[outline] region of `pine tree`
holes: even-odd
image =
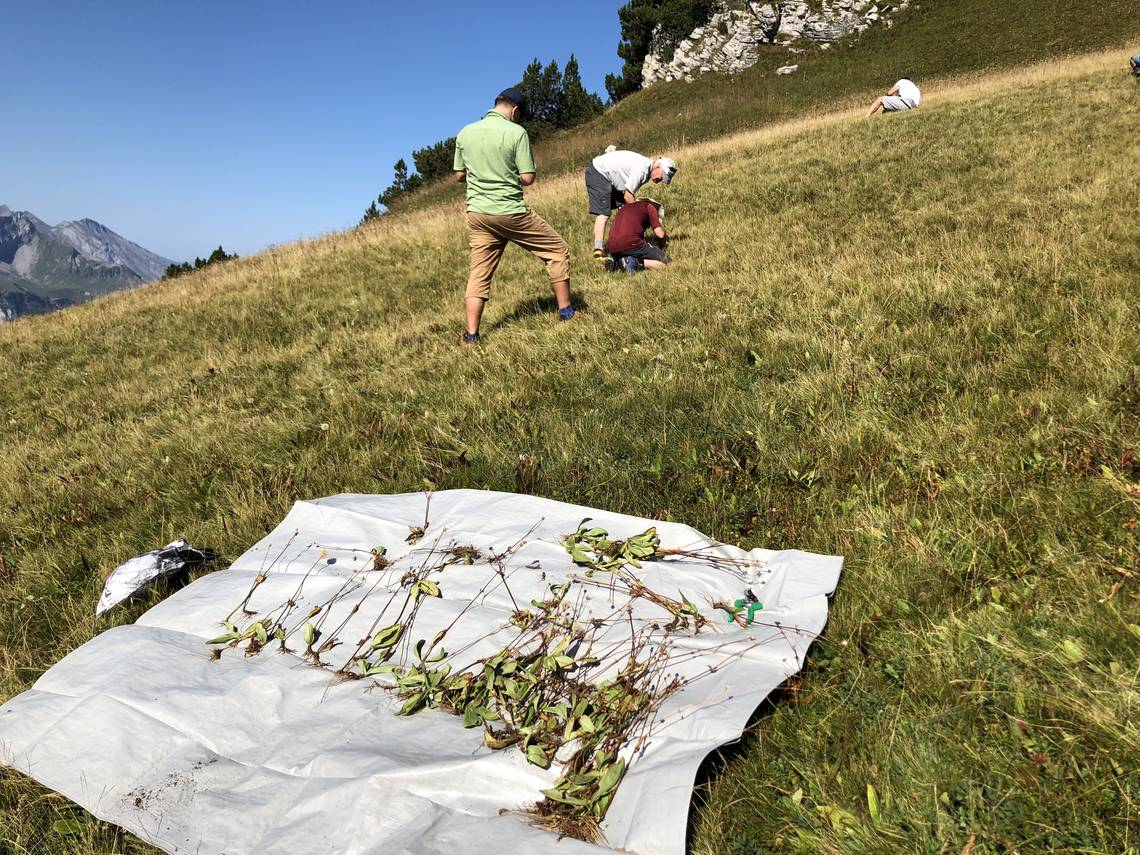
[[[572,53],[562,73],[560,106],[557,127],[561,129],[575,127],[602,113],[604,109],[601,98],[597,94],[586,91],[582,83],[578,61]]]
[[[205,262],[206,265],[232,260],[238,258],[238,254],[227,254],[220,245],[214,250]]]
[[[408,168],[405,160],[401,158],[394,165],[394,178],[392,184],[379,195],[378,201],[386,207],[391,207],[391,204],[407,191],[408,181]]]
[[[363,225],[381,216],[381,213],[377,205],[377,201],[375,199],[365,211],[358,225]]]
[[[192,271],[201,269],[213,264],[238,258],[238,254],[227,254],[220,245],[205,260],[200,257],[195,258],[193,264],[186,262],[179,264],[175,263],[168,266],[164,274],[163,279],[171,279]]]
[[[413,160],[416,170],[420,177],[426,184],[450,175],[453,170],[456,138],[452,137],[427,147],[413,151]]]
[[[173,279],[185,273],[191,272],[194,268],[187,261],[180,264],[174,263],[168,266],[162,278],[167,279]]]
[[[522,81],[517,86],[527,100],[527,117],[523,124],[532,140],[536,139],[558,128],[562,85],[562,75],[555,61],[544,67],[536,57],[525,69]]]

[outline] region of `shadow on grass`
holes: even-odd
[[[171,575],[160,577],[150,584],[129,597],[127,601],[136,601],[138,616],[203,576],[228,568],[232,561],[213,549],[208,547],[201,550],[205,556],[203,560],[191,560]]]
[[[506,314],[483,326],[481,332],[486,333],[492,333],[510,324],[518,322],[530,317],[544,315],[549,316],[552,322],[559,322],[557,317],[558,305],[553,295],[546,295],[533,299],[520,301],[510,310]],[[589,308],[586,300],[579,294],[573,294],[573,302],[576,308],[584,312],[588,312]]]
[[[739,740],[725,745],[706,756],[699,767],[694,780],[687,822],[685,849],[686,853],[693,853],[701,815],[708,802],[710,788],[713,782],[723,774],[727,766],[733,761],[744,757],[750,752],[757,741],[762,723],[781,706],[793,703],[798,684],[793,678],[772,691],[750,717]]]

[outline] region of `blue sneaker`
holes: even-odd
[[[632,256],[626,256],[624,259],[624,267],[627,274],[632,275],[638,271],[638,262],[636,258]]]
[[[464,333],[463,342],[466,345],[481,344],[481,335],[477,332],[475,333]]]

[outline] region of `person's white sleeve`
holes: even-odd
[[[651,166],[647,169],[631,171],[630,175],[625,187],[630,193],[636,196],[637,192],[647,181],[652,167]]]

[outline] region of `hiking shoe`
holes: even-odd
[[[477,332],[475,333],[464,333],[463,342],[466,345],[473,345],[481,343],[481,335]]]
[[[600,248],[595,248],[593,251],[593,258],[595,263],[603,265],[608,257],[605,251]]]
[[[619,262],[612,256],[607,256],[604,261],[604,268],[606,272],[613,272],[619,269]]]
[[[558,313],[560,321],[570,321],[588,318],[588,314],[571,305],[565,309],[560,309]]]
[[[638,262],[636,258],[632,256],[627,256],[623,259],[625,272],[630,276],[638,271]]]

